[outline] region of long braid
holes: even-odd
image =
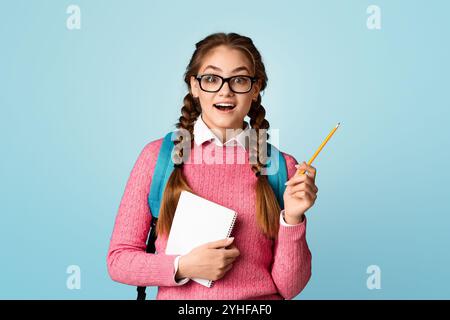
[[[263,132],[260,132],[259,129],[269,129],[270,125],[268,121],[264,118],[266,113],[264,108],[261,104],[261,97],[259,94],[256,101],[252,103],[248,116],[250,117],[250,124],[252,128],[256,130],[256,135],[251,135],[252,139],[257,139],[257,141],[252,141],[251,145],[253,148],[252,152],[252,156],[256,156],[257,162],[253,161],[252,169],[254,173],[258,175],[261,171],[261,169],[264,165],[261,160],[259,156],[261,152],[259,148],[261,145],[263,143],[269,139],[269,135],[267,133],[267,137],[263,137]]]
[[[270,126],[269,122],[265,118],[266,113],[264,108],[261,104],[261,97],[259,94],[256,102],[252,103],[249,113],[251,127],[256,130],[256,135],[251,135],[251,137],[256,137],[257,141],[252,141],[251,146],[250,155],[256,156],[256,161],[250,159],[251,166],[253,171],[257,177],[256,198],[256,215],[257,221],[264,234],[270,238],[274,239],[277,236],[279,227],[279,215],[281,209],[275,195],[269,183],[266,175],[261,174],[261,169],[267,165],[267,159],[262,158],[266,153],[267,140],[269,139],[269,134],[266,133]],[[260,131],[260,129],[265,129],[265,131]]]
[[[182,128],[189,131],[193,137],[193,130],[194,124],[201,112],[201,109],[199,105],[199,102],[194,99],[191,93],[187,93],[183,100],[184,104],[181,110],[181,116],[179,117],[179,121],[176,125],[177,129]]]
[[[166,234],[170,233],[170,229],[181,192],[183,190],[192,192],[192,190],[187,183],[182,173],[183,159],[183,148],[180,147],[184,136],[179,134],[178,140],[174,141],[175,148],[177,157],[182,160],[180,164],[175,166],[173,171],[168,180],[163,196],[163,200],[161,204],[160,212],[156,230],[158,235],[162,233]],[[193,97],[191,93],[188,93],[184,98],[184,104],[181,109],[181,115],[177,124],[176,122],[176,128],[178,129],[182,128],[188,131],[190,135],[190,148],[193,148],[193,132],[194,124],[200,113],[200,107],[198,102]]]

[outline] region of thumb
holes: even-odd
[[[234,237],[230,237],[232,238],[228,238],[215,241],[207,243],[207,248],[213,249],[216,248],[221,248],[225,247],[229,245],[234,241]]]

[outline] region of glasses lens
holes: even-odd
[[[220,77],[213,75],[205,75],[201,77],[201,88],[206,91],[218,91],[222,83],[222,79]]]
[[[231,89],[235,92],[239,93],[243,93],[248,92],[251,88],[252,83],[250,78],[246,77],[238,76],[240,77],[233,77],[230,81],[230,83]]]

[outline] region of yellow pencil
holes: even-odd
[[[340,121],[333,129],[322,143],[319,147],[315,153],[308,162],[308,165],[311,165],[314,160],[331,137],[340,125]],[[304,174],[305,170],[303,168],[302,170],[298,170],[296,174],[300,174],[298,175]]]

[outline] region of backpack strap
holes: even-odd
[[[281,209],[284,210],[284,202],[283,197],[285,189],[286,188],[285,183],[288,179],[287,172],[286,162],[281,152],[275,147],[272,144],[268,143],[267,152],[270,162],[266,168],[270,174],[267,175],[268,180],[275,194]]]
[[[164,190],[168,180],[174,168],[174,163],[172,159],[172,152],[174,144],[172,139],[175,137],[174,132],[168,132],[164,138],[161,146],[153,174],[152,181],[148,198],[150,209],[153,217],[158,218],[162,199]]]
[[[174,132],[168,132],[164,138],[159,152],[152,178],[148,200],[149,205],[152,216],[150,230],[148,237],[146,249],[146,253],[155,253],[156,249],[155,245],[157,236],[156,235],[156,224],[159,216],[159,212],[165,186],[166,186],[168,179],[173,171],[174,165],[172,158],[173,142]],[[137,300],[141,301],[146,299],[146,286],[137,286]]]

